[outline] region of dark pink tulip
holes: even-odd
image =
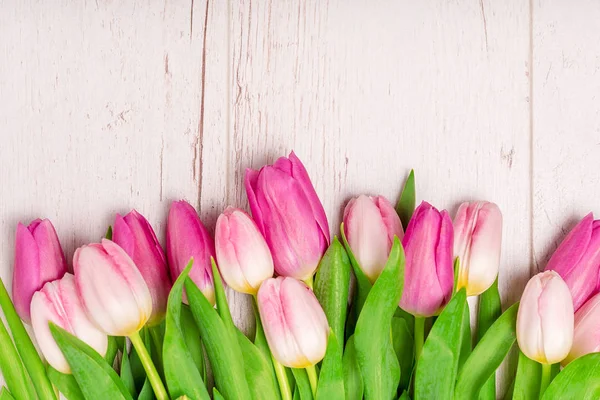
[[[428,317],[437,314],[450,299],[453,286],[453,228],[451,219],[445,210],[441,212],[426,202],[422,202],[415,212],[407,228],[403,241],[406,259],[403,296],[400,303],[400,307],[411,314],[422,317]]]
[[[559,273],[568,286],[572,295],[575,312],[579,309],[588,298],[598,291],[598,285],[600,262],[600,220],[594,221],[592,212],[579,222],[565,238],[554,253],[546,266],[546,270],[553,270]]]
[[[152,298],[152,314],[149,321],[149,326],[159,323],[163,320],[166,310],[168,296],[171,286],[165,255],[149,222],[135,210],[124,216],[117,214],[115,219],[113,233],[113,241],[124,249],[126,253],[130,256],[141,273],[150,290]]]
[[[34,221],[27,227],[19,222],[16,233],[15,258],[13,276],[13,284],[12,288],[14,305],[20,317],[26,322],[30,323],[30,305],[33,294],[43,287],[45,283],[59,279],[67,272],[66,260],[57,235],[52,223],[46,219],[42,220],[38,219]]]
[[[203,224],[194,208],[188,203],[182,200],[171,203],[167,225],[167,255],[172,279],[175,280],[185,268],[192,257],[195,261],[189,275],[211,304],[215,303],[213,278],[211,264],[211,257],[215,258],[215,251],[214,242],[206,228]]]
[[[278,275],[292,277],[303,280],[312,277],[324,252],[329,244],[330,237],[327,219],[322,205],[311,182],[307,172],[300,160],[292,152],[288,158],[281,157],[272,165],[265,166],[258,171],[246,169],[245,185],[253,217],[266,240],[273,256],[275,269]]]

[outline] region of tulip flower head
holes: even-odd
[[[278,275],[304,280],[312,277],[322,256],[329,244],[330,238],[328,223],[323,207],[316,193],[305,167],[292,151],[289,158],[281,157],[272,165],[265,166],[258,171],[246,169],[245,185],[253,217],[265,238],[273,256],[275,270]]]
[[[162,321],[166,312],[167,300],[171,285],[166,261],[164,253],[151,226],[145,218],[135,210],[124,216],[117,214],[115,220],[112,239],[130,256],[141,273],[151,293],[152,299],[152,314],[148,324],[153,325]]]
[[[362,270],[371,282],[375,281],[385,267],[395,236],[402,240],[404,235],[400,218],[389,201],[382,196],[372,197],[362,195],[351,200],[345,208],[343,217],[345,234],[351,249]]]
[[[92,321],[104,332],[112,336],[130,336],[139,331],[146,323],[152,314],[152,299],[150,291],[142,275],[132,260],[123,249],[110,240],[104,239],[100,244],[91,244],[77,249],[74,256],[74,262],[75,278],[78,292],[85,310]]]
[[[600,292],[585,302],[583,306],[575,313],[574,320],[574,330],[572,347],[566,359],[562,361],[564,366],[575,359],[590,353],[600,352]]]
[[[171,204],[167,225],[167,254],[172,281],[176,280],[192,258],[194,262],[189,275],[211,304],[215,304],[214,286],[212,273],[211,258],[215,257],[214,242],[205,226],[204,226],[194,208],[188,203],[184,201],[176,201]],[[187,301],[185,294],[183,299]]]
[[[415,211],[410,221],[403,239],[403,243],[405,254],[405,283],[400,305],[402,309],[416,316],[427,317],[437,314],[446,303],[450,300],[453,286],[453,227],[449,215],[445,210],[441,212],[424,201]]]
[[[459,208],[454,221],[454,256],[459,257],[460,265],[457,285],[459,289],[465,286],[468,296],[480,295],[491,286],[498,275],[500,260],[502,233],[502,215],[497,205],[489,202],[479,201],[470,203],[463,203]]]
[[[553,364],[561,361],[568,355],[572,345],[574,325],[573,303],[568,287],[559,274],[554,271],[547,271],[538,274],[531,278],[524,291],[519,306],[517,317],[517,341],[522,352],[531,359],[544,364]]]
[[[239,209],[228,207],[219,217],[216,224],[215,243],[216,252],[219,269],[226,283],[237,291],[250,294],[256,294],[262,282],[273,276],[274,270],[272,257],[266,241],[249,215]]]
[[[77,293],[74,276],[67,273],[61,279],[46,283],[41,290],[34,294],[31,303],[31,319],[33,329],[39,348],[50,365],[60,372],[68,374],[71,370],[69,365],[60,349],[56,343],[50,331],[49,324],[51,322],[71,333],[92,347],[102,356],[106,354],[108,343],[107,335],[96,327],[88,318]]]
[[[16,234],[15,257],[12,289],[14,306],[20,317],[26,322],[30,323],[30,304],[34,293],[42,288],[45,283],[59,279],[67,272],[66,260],[57,235],[52,223],[48,219],[42,220],[37,219],[26,227],[19,222]]]
[[[546,266],[546,270],[553,270],[559,273],[568,286],[572,294],[575,312],[579,309],[587,299],[598,291],[599,270],[600,266],[600,220],[594,221],[592,212],[581,220],[568,234],[553,254]]]
[[[304,368],[314,365],[323,359],[326,351],[329,328],[325,314],[315,295],[304,283],[293,278],[285,277],[267,279],[261,286],[258,292],[257,299],[261,319],[269,346],[275,359],[285,366],[296,368]]]

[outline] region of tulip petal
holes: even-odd
[[[517,338],[519,347],[527,357],[539,362],[546,362],[543,346],[542,325],[542,321],[538,306],[538,300],[543,291],[543,287],[539,278],[533,277],[528,283],[523,293],[519,307],[517,319]]]
[[[32,234],[23,224],[19,223],[17,227],[15,251],[15,258],[12,289],[13,295],[13,302],[20,317],[28,323],[30,320],[30,305],[33,294],[40,289],[43,284],[40,279],[40,266],[38,246]]]
[[[568,354],[572,344],[573,335],[574,317],[573,306],[570,292],[566,284],[560,278],[556,279],[549,279],[543,289],[538,301],[539,313],[541,317],[541,327],[544,353],[548,364],[553,364],[562,361]]]

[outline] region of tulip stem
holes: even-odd
[[[292,400],[292,394],[290,385],[287,376],[286,372],[285,367],[281,364],[271,355],[272,360],[276,375],[280,390],[282,400]]]
[[[154,392],[158,400],[168,400],[169,398],[163,383],[141,338],[138,331],[128,337],[129,338],[136,351],[145,370]]]
[[[414,352],[415,362],[417,362],[421,354],[424,342],[424,338],[425,318],[421,317],[414,317]]]
[[[542,370],[540,388],[540,399],[551,382],[552,374],[552,364],[548,364],[542,363]]]
[[[316,370],[314,365],[304,368],[306,369],[310,384],[312,391],[313,397],[316,397],[317,387],[318,380]]]

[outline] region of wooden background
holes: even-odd
[[[226,205],[248,206],[241,180],[246,167],[258,167],[294,149],[306,165],[325,206],[333,232],[337,232],[343,204],[358,193],[383,194],[394,202],[410,167],[416,170],[418,197],[454,213],[460,201],[485,198],[500,204],[505,220],[500,288],[506,305],[517,300],[529,276],[544,267],[549,255],[576,220],[590,211],[599,211],[600,145],[600,1],[500,0],[411,1],[407,0],[203,1],[34,1],[0,0],[0,277],[11,279],[15,225],[41,216],[53,220],[69,259],[76,247],[99,239],[116,214],[135,208],[145,214],[162,237],[170,201],[184,197],[197,207],[209,228]],[[245,298],[231,298],[239,321],[248,309]]]

